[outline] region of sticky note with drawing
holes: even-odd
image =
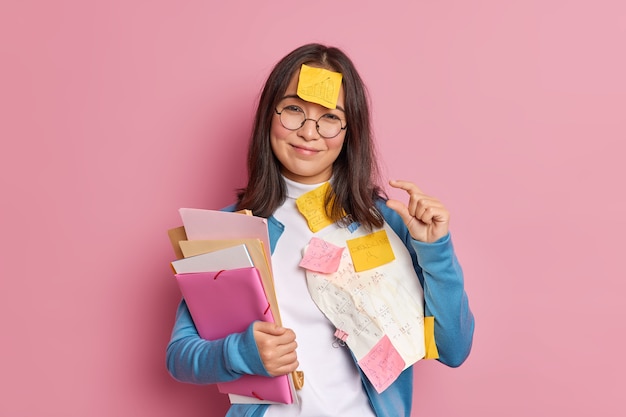
[[[297,95],[305,101],[316,103],[328,108],[336,109],[342,78],[342,74],[340,73],[321,68],[311,67],[303,64],[301,68],[299,78],[297,90]]]
[[[384,229],[377,232],[358,238],[347,240],[347,246],[351,255],[355,270],[358,272],[369,270],[393,261],[395,257],[386,232]]]

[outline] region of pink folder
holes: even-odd
[[[216,340],[231,334],[245,331],[251,323],[257,320],[272,322],[274,321],[258,270],[254,267],[247,267],[216,272],[204,272],[175,274],[178,284],[200,336],[207,340]],[[217,384],[219,391],[226,394],[234,394],[287,404],[293,403],[289,380],[286,375],[274,378],[255,375],[245,375],[234,381]]]

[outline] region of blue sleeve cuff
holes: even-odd
[[[429,243],[418,241],[412,238],[412,244],[417,254],[420,266],[428,265],[429,263],[442,261],[451,259],[455,255],[450,232],[448,234],[434,242]]]
[[[227,335],[224,347],[227,360],[227,367],[237,374],[250,374],[266,376],[271,376],[264,367],[254,338],[253,327],[254,323],[252,323],[245,332]]]

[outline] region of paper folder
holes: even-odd
[[[272,275],[262,242],[258,239],[226,239],[224,240],[182,240],[177,242],[182,255],[186,258],[197,256],[211,252],[215,252],[238,245],[244,244],[252,261],[254,266],[259,270],[267,297],[270,302],[274,319],[277,324],[282,325],[280,314],[278,307]],[[247,265],[241,265],[240,267],[249,266]]]
[[[252,322],[258,320],[275,322],[263,286],[259,272],[255,267],[248,267],[212,272],[183,273],[175,275],[178,284],[199,334],[203,339],[216,340],[231,334],[245,331]],[[230,382],[217,384],[219,392],[230,394],[234,394],[287,404],[293,403],[289,378],[285,375],[278,377],[267,377],[255,375],[244,375],[238,379]]]

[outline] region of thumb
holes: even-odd
[[[397,213],[401,217],[406,225],[412,218],[406,205],[400,201],[391,199],[386,201],[386,205]]]
[[[285,333],[286,329],[274,323],[266,322],[262,321],[258,321],[254,323],[254,331],[256,331],[267,334],[277,336],[281,335]]]

